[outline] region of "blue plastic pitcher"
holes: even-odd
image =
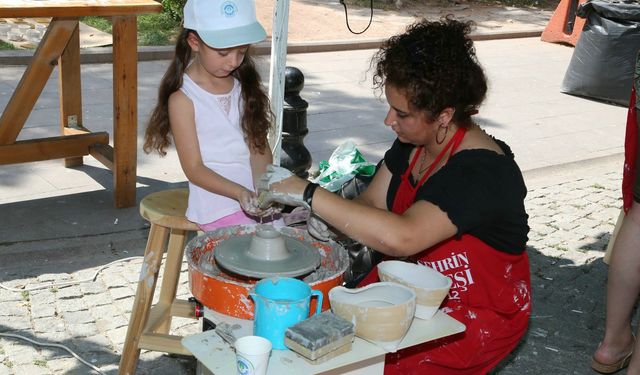
[[[313,290],[303,281],[293,278],[283,278],[277,277],[262,280],[256,283],[254,287],[249,293],[255,304],[254,319],[254,335],[260,336],[270,340],[274,349],[286,349],[284,342],[284,336],[286,329],[309,317],[310,302],[312,295],[318,296],[316,314],[321,312],[323,297],[322,292]]]

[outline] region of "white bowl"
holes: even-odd
[[[452,283],[450,278],[427,266],[401,261],[394,260],[390,261],[384,261],[378,264],[378,273],[381,281],[392,282],[404,285],[412,289],[417,295],[415,316],[421,319],[429,319],[433,317],[439,308],[442,302],[447,295]]]
[[[390,352],[395,352],[410,327],[414,317],[416,302],[416,296],[413,290],[400,284],[384,282],[377,282],[358,289],[350,289],[340,286],[332,288],[329,292],[329,296],[332,312],[346,320],[354,323],[355,335],[371,342]]]

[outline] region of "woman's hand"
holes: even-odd
[[[273,202],[277,202],[294,206],[307,206],[303,199],[303,193],[306,186],[309,182],[294,175],[291,172],[284,168],[272,165],[269,165],[266,172],[260,178],[258,183],[259,199],[259,207],[267,207]]]
[[[310,234],[315,238],[321,241],[328,241],[331,239],[335,239],[337,236],[322,219],[315,215],[311,214],[307,222],[307,229]]]

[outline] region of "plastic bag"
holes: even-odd
[[[633,71],[636,54],[640,48],[640,2],[622,2],[607,0],[589,0],[577,8],[577,15],[587,20],[576,45],[569,65],[563,80],[560,92],[587,97],[627,106],[633,80]]]
[[[320,186],[332,192],[336,192],[347,182],[352,179],[357,175],[362,176],[371,176],[375,173],[376,165],[371,163],[366,162],[362,155],[357,149],[353,142],[347,141],[336,148],[328,161],[323,160],[319,164],[320,173],[317,178],[312,181],[321,185]]]

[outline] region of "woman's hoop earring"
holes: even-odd
[[[436,136],[436,143],[439,145],[443,143],[446,138],[448,131],[449,127],[448,126],[444,126],[444,124],[440,124],[437,131]],[[444,129],[444,134],[440,140],[439,136],[440,132],[444,127],[445,131]]]

